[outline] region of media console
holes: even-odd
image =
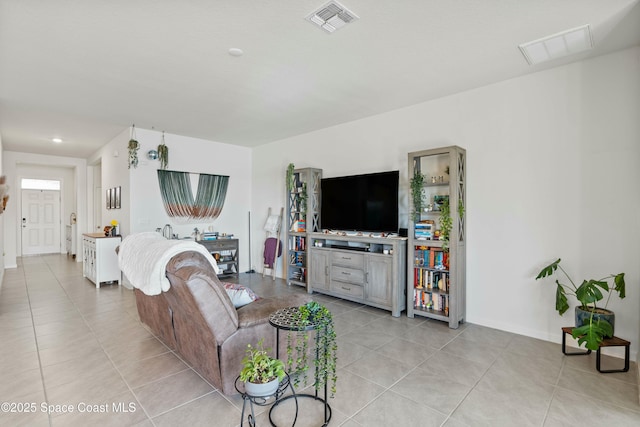
[[[402,310],[406,309],[406,237],[372,237],[365,235],[356,235],[330,234],[317,232],[308,234],[308,293],[317,292],[391,311],[393,317],[399,317]]]

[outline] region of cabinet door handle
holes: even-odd
[[[349,275],[350,277],[351,273],[343,271],[340,273],[344,275]]]
[[[347,287],[341,286],[341,289],[349,291],[352,289]]]
[[[329,274],[329,270],[328,266],[325,266],[325,276],[328,276]]]

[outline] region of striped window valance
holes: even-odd
[[[158,170],[158,178],[161,194],[166,212],[171,217],[187,218],[193,220],[216,219],[222,211],[227,191],[229,176],[199,174],[197,194],[194,200],[189,172],[184,172],[164,170]]]

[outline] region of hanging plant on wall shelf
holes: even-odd
[[[417,169],[410,181],[411,196],[413,207],[413,218],[416,223],[420,221],[420,217],[423,206],[424,194],[424,176]]]
[[[168,164],[168,158],[169,152],[168,148],[165,144],[164,132],[163,130],[161,144],[157,147],[158,157],[158,158],[160,162],[160,168],[164,170],[165,169],[167,168]]]
[[[132,166],[137,169],[138,161],[138,151],[140,147],[140,143],[136,140],[135,129],[135,125],[132,125],[131,137],[128,143],[128,166],[129,170]]]
[[[286,183],[289,192],[293,192],[295,189],[294,178],[294,174],[295,166],[293,163],[289,163],[288,168],[287,166]]]

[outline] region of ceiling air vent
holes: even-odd
[[[313,23],[325,31],[331,33],[360,18],[338,2],[334,1],[331,1],[306,17],[307,20]]]

